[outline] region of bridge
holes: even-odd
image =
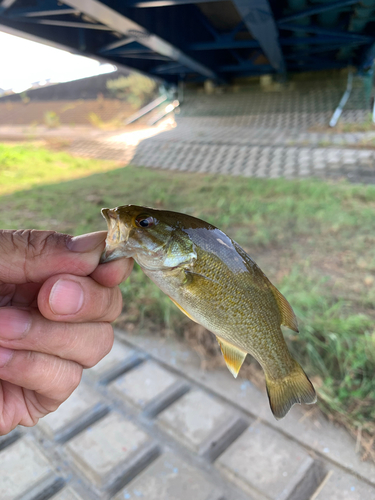
[[[119,67],[126,66],[170,83],[211,80],[221,84],[237,78],[274,73],[282,82],[290,72],[315,71],[355,66],[361,74],[370,71],[375,57],[375,0],[203,0],[0,0],[0,30],[111,63]]]

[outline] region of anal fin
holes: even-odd
[[[188,318],[197,323],[197,321],[184,309],[173,299],[169,296],[169,297],[174,304],[185,314]]]
[[[236,379],[237,377],[238,373],[246,357],[247,353],[227,342],[218,337],[216,337],[221,349],[224,359],[229,370]]]

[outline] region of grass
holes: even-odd
[[[310,131],[318,132],[322,132],[341,133],[345,133],[366,132],[375,131],[375,124],[373,121],[371,112],[363,121],[359,122],[347,122],[339,120],[335,127],[330,127],[323,125],[316,125],[310,128]]]
[[[106,162],[95,160],[88,161],[80,158],[74,158],[66,153],[62,152],[56,153],[40,147],[29,145],[8,145],[0,143],[0,195],[8,194],[16,190],[27,189],[44,184],[52,183],[86,176],[95,172],[103,172],[109,169],[118,166],[113,162]]]
[[[186,212],[219,226],[242,245],[291,302],[299,320],[300,334],[285,330],[290,349],[317,385],[323,411],[366,439],[375,435],[375,329],[375,186],[349,185],[343,182],[331,183],[312,179],[301,181],[250,179],[157,171],[129,167],[117,169],[115,163],[73,159],[65,154],[52,152],[27,146],[0,146],[0,227],[50,229],[76,234],[106,228],[99,208],[131,203]],[[129,329],[150,327],[182,335],[191,324],[137,267],[128,281],[121,285],[125,305],[121,322]],[[3,172],[20,172],[12,177]],[[368,452],[375,460],[375,451]]]

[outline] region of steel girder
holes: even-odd
[[[360,8],[359,0],[307,0],[300,2],[292,0],[64,0],[0,0],[0,28],[12,32],[23,33],[25,37],[42,39],[53,45],[66,48],[71,51],[109,61],[119,66],[127,66],[167,81],[212,79],[218,81],[229,80],[234,77],[270,73],[283,74],[287,71],[316,70],[346,66],[350,63],[363,68],[369,67],[374,57],[375,31],[375,17],[368,16],[361,24],[361,30],[353,31],[353,17]]]

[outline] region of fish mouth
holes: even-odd
[[[127,229],[121,222],[116,209],[111,209],[103,208],[101,212],[107,223],[107,228],[108,230],[105,249],[100,258],[99,264],[107,263],[123,257],[127,257],[125,249],[129,234]]]
[[[106,245],[105,249],[100,258],[99,264],[107,263],[120,258],[124,256],[121,250],[117,247],[112,247],[108,245]]]

